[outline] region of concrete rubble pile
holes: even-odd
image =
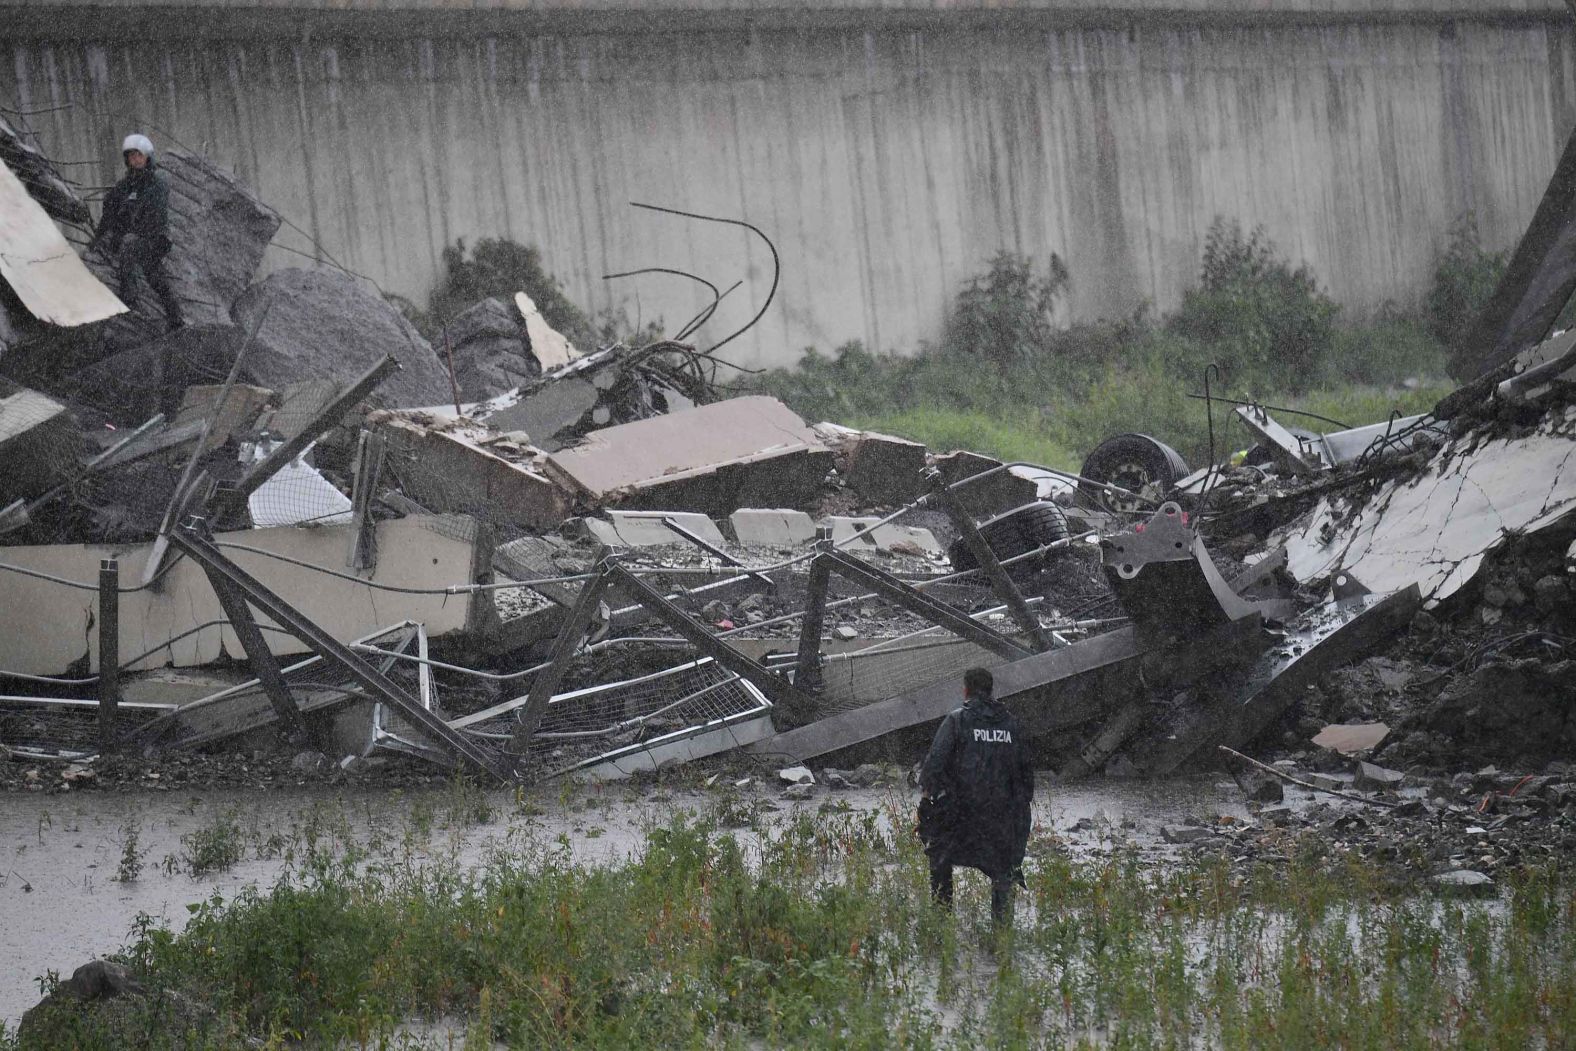
[[[0,377],[0,743],[13,760],[60,765],[57,789],[120,757],[280,753],[299,774],[412,762],[505,780],[565,775],[611,778],[732,752],[798,769],[788,789],[802,796],[885,760],[910,761],[959,696],[963,669],[984,664],[1058,775],[1157,775],[1222,764],[1227,750],[1277,751],[1288,776],[1324,777],[1330,790],[1384,795],[1419,769],[1490,759],[1528,769],[1576,747],[1571,644],[1576,628],[1576,334],[1526,345],[1425,415],[1325,433],[1300,430],[1261,405],[1234,413],[1251,449],[1197,472],[1155,438],[1125,433],[1097,445],[1076,474],[804,419],[766,395],[723,396],[708,354],[674,340],[580,352],[550,328],[527,297],[485,299],[453,320],[435,347],[365,281],[332,269],[259,271],[279,218],[218,167],[174,153],[176,289],[194,324],[165,333],[147,296],[116,300],[100,262],[5,292]],[[0,160],[27,174],[28,202],[48,224],[81,222],[66,184],[0,130]]]

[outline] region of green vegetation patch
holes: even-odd
[[[66,1026],[73,1047],[234,1047],[237,1032],[277,1045],[390,1047],[413,1018],[457,1018],[470,1046],[980,1047],[1571,1047],[1576,1038],[1576,894],[1567,873],[1544,869],[1512,877],[1496,900],[1447,899],[1363,860],[1307,855],[1249,868],[1219,859],[1156,865],[1127,852],[1108,859],[1068,860],[1047,836],[1035,839],[1014,931],[998,938],[988,929],[985,881],[969,873],[960,878],[957,916],[929,904],[924,860],[905,804],[895,799],[886,813],[825,807],[739,833],[687,812],[649,830],[634,858],[603,866],[570,861],[567,845],[518,829],[476,868],[391,848],[357,864],[316,851],[273,888],[199,903],[179,936],[146,922],[124,957],[155,988],[184,990],[216,1013],[177,1036],[152,999],[139,1017],[117,1016],[113,1033]]]

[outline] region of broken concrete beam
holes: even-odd
[[[690,533],[718,546],[725,544],[725,539],[715,523],[705,515],[691,512],[614,510],[607,513],[607,520],[591,518],[578,520],[581,528],[587,535],[610,547],[633,548],[679,544],[689,546],[693,542],[667,525],[671,521]]]
[[[810,429],[782,403],[767,396],[747,396],[591,432],[579,446],[547,455],[544,470],[564,487],[588,502],[648,509],[694,510],[721,517],[742,506],[769,504],[804,506],[816,498],[833,458]]]
[[[1008,470],[1000,470],[986,478],[954,490],[966,510],[977,519],[990,517],[1037,500],[1038,484],[1032,479],[1021,477]],[[930,463],[939,470],[944,481],[950,486],[964,479],[1002,465],[1002,461],[967,451],[956,451],[932,457]]]
[[[1057,733],[1114,712],[1149,689],[1180,689],[1203,677],[1254,658],[1266,646],[1260,620],[1255,616],[1220,628],[1185,651],[1178,649],[1144,650],[1133,627],[1124,628],[1026,658],[992,666],[997,696],[1012,710],[1030,736]],[[929,727],[962,703],[961,667],[957,672],[891,698],[782,732],[750,750],[779,758],[789,756],[803,761],[892,734]]]
[[[432,511],[443,513],[475,513],[491,520],[540,529],[555,528],[571,511],[568,495],[533,467],[511,461],[476,444],[478,434],[485,438],[485,430],[458,428],[440,431],[397,413],[375,413],[367,422],[386,438],[386,467],[396,476],[404,493]]]
[[[1202,702],[1176,713],[1172,727],[1137,762],[1142,769],[1154,776],[1170,773],[1194,755],[1203,753],[1213,763],[1217,744],[1237,747],[1253,739],[1334,669],[1363,658],[1404,630],[1419,608],[1420,597],[1416,585],[1388,595],[1374,595],[1316,608],[1287,626],[1292,633],[1279,647],[1261,656],[1238,689],[1223,685],[1200,698]]]
[[[387,404],[404,407],[453,402],[446,369],[425,339],[369,282],[337,270],[292,268],[276,271],[241,294],[232,307],[236,324],[248,331],[266,307],[267,313],[247,357],[246,371],[254,381],[273,388],[310,378],[351,381],[390,354],[397,359],[402,369],[380,388],[379,395]]]
[[[815,540],[817,531],[814,521],[808,513],[789,509],[750,509],[735,510],[729,517],[730,527],[736,542],[746,547],[796,548],[805,546]]]
[[[942,549],[930,529],[886,523],[876,526],[880,519],[873,516],[863,517],[831,516],[823,521],[822,527],[828,530],[833,543],[848,551],[875,551],[914,555],[942,555]]]
[[[80,436],[73,418],[63,405],[40,393],[0,378],[0,510],[17,500],[38,495],[76,471],[80,462]]]
[[[866,504],[897,505],[909,503],[929,491],[920,474],[925,466],[927,451],[923,444],[893,436],[822,423],[814,427],[835,453],[837,467],[847,485],[862,497]]]

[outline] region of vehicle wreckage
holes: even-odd
[[[1474,379],[1429,414],[1318,434],[1292,427],[1270,406],[1236,405],[1252,454],[1191,473],[1176,452],[1143,434],[1119,435],[1093,450],[1077,474],[803,420],[772,397],[722,395],[712,352],[675,338],[580,353],[528,301],[486,300],[452,322],[442,355],[365,282],[333,270],[256,271],[279,218],[224,172],[195,155],[170,154],[178,291],[194,323],[166,334],[104,286],[102,263],[70,247],[87,214],[70,184],[10,126],[0,127],[0,277],[0,747],[14,759],[85,764],[104,754],[280,746],[350,761],[397,754],[506,782],[574,774],[607,779],[737,750],[782,765],[853,763],[873,748],[910,755],[959,697],[963,669],[986,665],[1048,765],[1067,777],[1098,771],[1155,775],[1206,764],[1271,732],[1336,670],[1379,653],[1481,584],[1496,559],[1537,539],[1563,562],[1499,604],[1571,618],[1576,522],[1576,333],[1549,333],[1576,274],[1548,245],[1568,209],[1542,209],[1475,337]],[[1576,722],[1562,721],[1549,748],[1576,746]],[[1402,737],[1363,732],[1365,756]],[[1569,644],[1544,631],[1545,659]],[[1550,196],[1576,184],[1557,173]]]

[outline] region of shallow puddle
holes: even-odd
[[[717,786],[673,788],[618,784],[543,788],[522,797],[511,791],[353,789],[239,790],[2,795],[0,803],[0,1016],[10,1028],[39,997],[37,977],[52,969],[64,976],[89,960],[117,950],[129,940],[140,913],[178,929],[186,922],[187,905],[252,884],[268,887],[290,868],[308,843],[447,857],[475,866],[510,833],[528,832],[539,841],[560,844],[578,861],[602,863],[623,859],[639,849],[646,829],[681,814],[749,813],[761,834],[796,809],[834,805],[882,813],[882,823],[909,822],[915,790],[902,787],[817,792],[809,801],[783,801],[776,785],[757,778],[738,788],[724,777]],[[1090,852],[1138,844],[1162,853],[1157,828],[1193,817],[1248,816],[1240,791],[1206,778],[1162,781],[1090,781],[1067,787],[1042,788],[1035,803],[1035,825],[1062,838],[1068,850]],[[119,881],[123,861],[135,861],[136,879]],[[136,848],[128,852],[129,829],[137,830]],[[206,863],[222,869],[191,875]]]

